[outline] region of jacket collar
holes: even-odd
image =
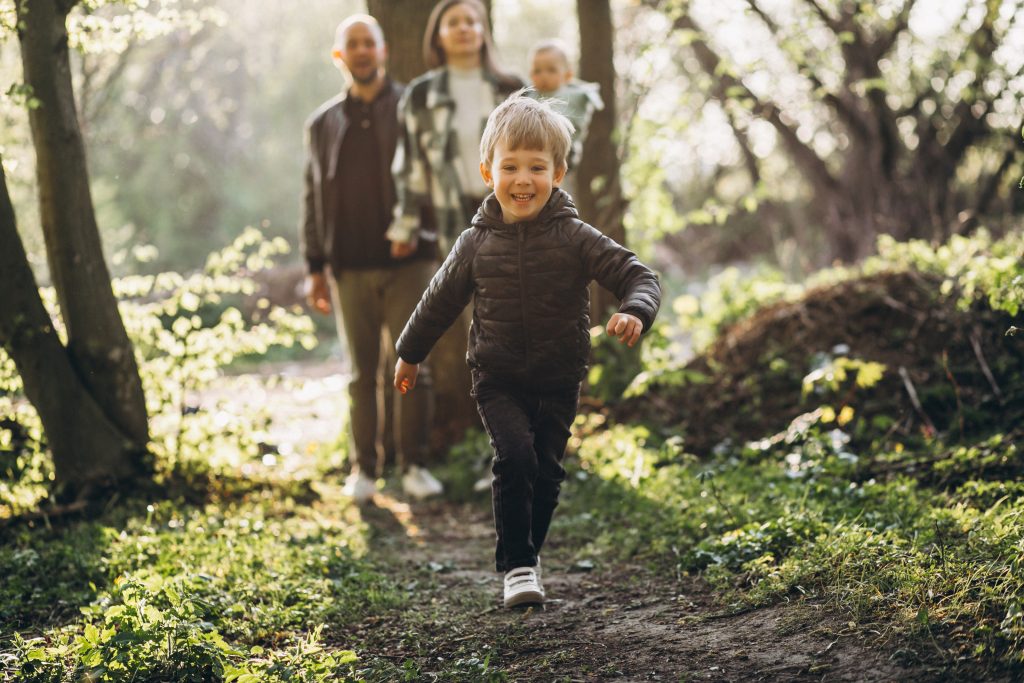
[[[570,195],[560,188],[555,188],[540,214],[533,220],[515,224],[506,224],[503,220],[501,207],[494,192],[487,196],[472,220],[473,227],[490,229],[499,232],[514,232],[518,224],[531,228],[547,228],[554,220],[562,218],[578,218],[578,212]]]
[[[396,88],[396,85],[389,75],[385,75],[383,85],[371,103],[374,104],[378,102],[384,97],[392,95]],[[342,91],[338,101],[343,107],[347,104],[349,100],[354,98],[350,87]]]
[[[349,124],[346,112],[351,92],[348,88],[337,97],[335,114],[337,121],[333,138],[330,143],[330,155],[328,159],[327,178],[332,179],[336,177],[341,146]],[[387,98],[397,99],[398,87],[389,76],[385,76],[385,82],[370,106],[376,107]],[[394,131],[385,131],[383,125],[377,127],[382,153],[388,149],[386,135],[393,135]]]

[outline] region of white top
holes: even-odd
[[[453,129],[457,143],[457,155],[455,165],[463,195],[482,197],[490,193],[479,172],[480,157],[479,146],[486,120],[494,107],[494,95],[490,83],[483,78],[482,68],[466,70],[449,66],[449,94],[455,102]]]

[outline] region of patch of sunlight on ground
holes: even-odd
[[[223,377],[197,398],[200,407],[229,415],[249,414],[255,411],[265,411],[270,420],[259,438],[274,450],[265,454],[261,464],[287,476],[300,477],[316,465],[315,456],[325,447],[338,443],[347,424],[349,375],[338,361],[312,363],[269,364],[252,373]]]

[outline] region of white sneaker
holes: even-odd
[[[342,494],[351,498],[357,503],[364,503],[370,500],[377,491],[376,481],[361,472],[357,472],[349,475],[342,490]]]
[[[539,584],[537,573],[534,567],[519,567],[506,573],[504,579],[504,606],[507,608],[520,605],[531,604],[544,604],[544,594]]]
[[[536,575],[537,579],[537,583],[542,596],[546,596],[544,588],[542,584],[542,578],[541,561],[539,555],[537,558],[537,564],[534,568]]]
[[[443,491],[443,485],[426,468],[413,465],[408,470],[402,478],[402,486],[405,493],[410,496],[416,499],[424,499],[433,496],[440,495]]]

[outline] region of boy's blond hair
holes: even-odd
[[[481,140],[480,147],[481,162],[488,167],[492,164],[496,145],[501,142],[511,150],[524,149],[551,152],[556,168],[567,167],[567,158],[572,145],[573,125],[569,119],[555,110],[549,99],[537,100],[525,95],[527,87],[512,94],[489,115]]]

